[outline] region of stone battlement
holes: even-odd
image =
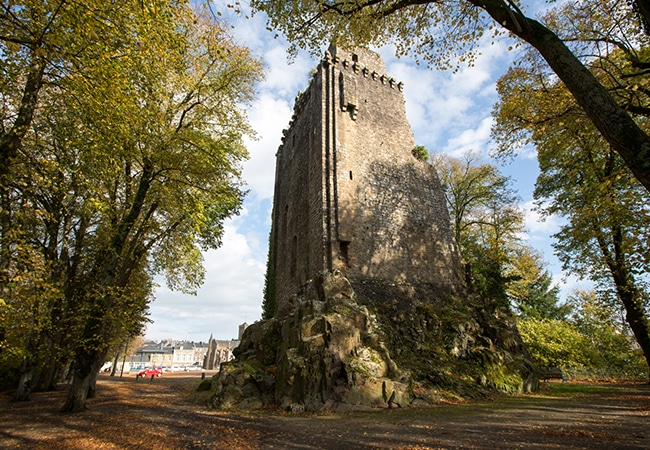
[[[315,76],[321,71],[323,67],[334,66],[340,71],[351,77],[357,76],[372,80],[391,89],[396,89],[402,93],[404,88],[404,83],[386,74],[386,69],[382,59],[378,54],[362,48],[358,48],[351,51],[343,50],[332,45],[325,53],[317,69]],[[288,127],[292,126],[297,116],[301,114],[310,97],[311,83],[306,91],[301,91],[295,98],[294,103],[293,114]],[[350,104],[341,104],[342,111],[347,111]],[[283,131],[283,142],[288,130],[288,128]],[[352,118],[357,119],[354,113]]]
[[[331,46],[321,61],[325,64],[340,64],[344,70],[349,70],[354,74],[363,76],[365,78],[369,78],[391,88],[396,88],[402,93],[404,84],[387,75],[385,65],[379,55],[366,49],[361,48],[357,48],[352,51],[346,51],[337,47]]]

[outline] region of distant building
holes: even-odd
[[[183,341],[169,340],[160,341],[145,341],[143,345],[134,352],[126,362],[124,370],[138,370],[145,367],[160,366],[168,370],[188,370],[196,368],[201,368],[208,349],[208,344],[204,342]]]
[[[203,361],[203,368],[207,370],[215,370],[219,368],[222,363],[230,361],[234,358],[232,351],[239,345],[240,341],[238,340],[215,340],[211,334],[208,344],[207,352]],[[240,337],[243,332],[241,324],[239,333]]]
[[[170,339],[159,341],[148,340],[131,355],[123,360],[124,366],[123,370],[127,372],[133,370],[140,370],[147,367],[160,366],[167,370],[177,371],[202,369],[211,370],[217,370],[222,363],[230,361],[234,358],[233,351],[239,344],[244,330],[248,327],[247,323],[239,324],[238,339],[224,340],[216,340],[211,334],[208,342],[183,341]]]

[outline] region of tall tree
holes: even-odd
[[[648,295],[644,280],[648,277],[648,262],[650,258],[647,242],[650,237],[650,218],[647,204],[650,199],[648,193],[633,177],[621,158],[602,138],[575,104],[563,85],[556,83],[530,68],[519,67],[511,71],[498,82],[501,100],[495,113],[497,120],[496,135],[507,148],[528,138],[536,147],[541,171],[534,194],[544,215],[557,215],[565,217],[567,221],[555,236],[557,240],[556,249],[565,269],[592,279],[617,296],[625,308],[628,322],[650,365],[650,321],[648,317]]]
[[[526,319],[530,318],[541,319],[564,320],[571,311],[571,306],[564,304],[559,304],[559,286],[553,283],[552,276],[544,267],[544,262],[540,254],[530,247],[522,246],[513,250],[513,255],[510,260],[510,264],[506,271],[508,278],[512,280],[507,287],[508,294],[520,317]]]
[[[452,221],[452,227],[463,258],[471,265],[475,288],[487,297],[500,299],[507,303],[506,286],[509,280],[505,273],[513,250],[519,245],[518,233],[523,230],[523,216],[516,206],[517,197],[509,186],[509,179],[500,174],[495,166],[482,162],[476,154],[469,152],[459,159],[442,154],[434,154],[431,159],[439,174]]]
[[[19,152],[25,139],[31,135],[34,117],[47,100],[41,91],[53,88],[64,74],[82,66],[88,55],[87,49],[92,46],[89,31],[101,30],[109,36],[109,41],[118,37],[117,33],[110,31],[119,26],[119,16],[111,17],[119,5],[99,2],[91,2],[26,0],[22,1],[3,2],[0,6],[0,52],[2,60],[0,67],[0,111],[2,122],[0,137],[0,289],[4,303],[11,304],[16,295],[27,301],[16,310],[13,305],[8,307],[6,318],[18,311],[39,311],[38,317],[43,318],[43,309],[37,306],[46,293],[53,293],[57,286],[45,287],[47,277],[45,273],[51,269],[38,252],[29,248],[29,238],[23,230],[30,227],[36,212],[23,207],[25,202],[19,193],[21,186],[29,186],[24,179],[14,180],[12,174],[22,177],[24,167],[12,168],[19,160]],[[32,304],[33,297],[24,295],[28,291],[35,292],[40,290],[39,300]],[[4,326],[0,323],[0,333],[10,339]],[[35,341],[26,333],[25,338],[32,345]]]
[[[60,162],[43,154],[43,121],[52,118],[60,112],[60,108],[52,103],[71,88],[71,81],[83,79],[92,84],[92,66],[115,64],[128,49],[133,49],[138,35],[128,33],[129,24],[144,19],[138,0],[120,0],[112,2],[65,0],[19,0],[1,3],[0,8],[0,53],[2,57],[0,68],[0,113],[3,119],[0,134],[0,288],[11,317],[17,304],[28,298],[24,292],[40,293],[28,309],[17,308],[22,311],[32,310],[40,318],[32,329],[46,334],[50,334],[52,324],[44,324],[49,306],[60,303],[66,286],[61,282],[62,266],[51,258],[59,250],[55,224],[59,219],[56,212],[51,216],[52,211],[75,195],[68,196],[55,167]],[[42,338],[26,333],[22,336],[32,349],[42,346]],[[148,14],[155,15],[155,10],[162,2],[149,2]],[[33,359],[31,350],[23,354],[23,363]],[[0,322],[0,333],[10,338],[5,328]],[[69,136],[74,136],[79,129],[69,128]],[[49,208],[36,207],[44,200]],[[38,187],[46,189],[34,197]],[[41,354],[41,360],[52,359]],[[40,162],[39,168],[34,167],[34,162]],[[78,193],[78,185],[71,192]]]
[[[251,99],[254,82],[260,78],[260,64],[250,56],[246,48],[238,47],[228,35],[225,25],[198,17],[187,7],[168,11],[174,18],[173,27],[158,31],[160,24],[154,20],[137,25],[142,47],[132,61],[133,67],[117,67],[124,84],[106,83],[107,98],[120,95],[120,90],[135,94],[132,101],[122,98],[121,106],[132,119],[128,128],[110,141],[107,151],[118,151],[116,157],[103,168],[109,175],[96,201],[100,201],[105,214],[98,229],[98,245],[86,276],[95,281],[79,291],[80,301],[89,308],[79,344],[75,352],[75,376],[64,410],[80,410],[108,349],[107,339],[115,322],[105,315],[131,297],[123,295],[134,285],[132,276],[146,268],[147,273],[164,272],[171,287],[192,291],[203,281],[200,249],[219,247],[225,218],[237,212],[243,195],[238,182],[240,170],[238,163],[248,155],[242,145],[242,136],[251,133],[240,105]],[[107,140],[115,131],[111,121],[105,124],[92,119],[89,134]],[[89,111],[98,111],[94,105],[89,104]]]
[[[478,39],[488,29],[498,35],[503,29],[534,47],[563,82],[594,125],[614,150],[618,152],[639,181],[650,191],[650,138],[624,109],[582,63],[580,57],[590,58],[571,50],[564,41],[560,31],[527,16],[516,3],[499,0],[463,0],[454,2],[435,0],[253,0],[250,5],[270,15],[270,25],[284,33],[294,44],[319,52],[322,44],[330,42],[355,45],[381,45],[391,41],[396,43],[398,54],[415,53],[418,57],[438,65],[448,65],[454,55],[463,54],[462,60],[471,62],[474,55],[472,51]],[[637,16],[628,2],[618,2],[613,5],[619,10],[629,12],[626,17],[633,17],[620,23],[638,42],[647,44],[648,36],[641,32]],[[590,0],[591,9],[601,10],[600,0]]]
[[[238,46],[228,34],[226,26],[203,15],[197,15],[187,3],[159,2],[123,4],[111,22],[120,24],[120,36],[95,52],[96,57],[85,62],[82,72],[70,72],[58,80],[55,88],[40,97],[50,99],[34,117],[31,130],[13,161],[24,168],[25,183],[12,176],[13,211],[35,211],[35,222],[26,240],[57,268],[62,295],[48,304],[52,329],[65,330],[75,374],[63,411],[82,411],[88,395],[92,395],[97,372],[111,346],[142,325],[153,287],[153,274],[164,273],[171,288],[193,292],[204,277],[200,250],[220,246],[224,219],[238,211],[242,197],[239,163],[248,156],[241,139],[252,132],[241,107],[252,99],[255,82],[261,78],[261,65],[246,48]]]

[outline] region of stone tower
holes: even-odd
[[[296,98],[294,115],[277,154],[276,177],[272,223],[270,274],[274,274],[278,309],[274,317],[254,323],[245,330],[233,362],[221,366],[212,402],[216,407],[256,408],[272,404],[289,411],[345,410],[361,408],[430,403],[438,400],[440,389],[467,393],[482,389],[521,390],[531,387],[531,367],[507,307],[475,295],[463,283],[460,256],[451,232],[449,216],[435,168],[413,156],[414,140],[406,118],[402,84],[387,75],[381,56],[364,49],[345,51],[331,46],[318,67],[308,89]]]
[[[415,143],[406,115],[402,84],[386,74],[385,66],[379,54],[360,48],[348,51],[331,46],[317,69],[308,89],[297,97],[292,120],[277,154],[276,177],[273,214],[273,249],[279,310],[281,314],[291,311],[290,299],[306,281],[325,271],[338,270],[350,279],[376,278],[401,283],[432,283],[449,291],[461,285],[459,254],[451,233],[449,217],[439,180],[433,166],[415,158],[412,153]]]

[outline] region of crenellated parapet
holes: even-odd
[[[304,91],[299,92],[294,101],[293,113],[288,128],[283,130],[283,144],[289,131],[294,124],[297,117],[303,113],[311,95],[312,87],[318,75],[324,70],[332,70],[340,74],[340,109],[345,112],[349,112],[352,119],[356,120],[360,106],[356,87],[358,78],[370,80],[391,89],[395,89],[401,93],[404,88],[404,83],[386,74],[385,66],[379,55],[364,49],[357,48],[352,51],[348,51],[332,46],[325,53],[316,70],[308,88]]]
[[[379,69],[376,64],[365,65],[365,61],[359,61],[359,56],[355,53],[349,53],[334,47],[330,47],[330,49],[326,51],[321,63],[327,66],[330,65],[338,66],[338,70],[349,72],[352,74],[376,81],[391,88],[395,88],[403,92],[404,83],[384,73],[385,68],[382,62],[380,65],[384,70]],[[334,49],[334,55],[331,54]]]
[[[302,112],[308,102],[311,92],[311,82],[306,91],[300,91],[294,100],[294,104],[293,113],[289,123],[288,128],[282,130],[282,143],[284,143],[287,135],[292,126],[293,126],[296,119]]]

